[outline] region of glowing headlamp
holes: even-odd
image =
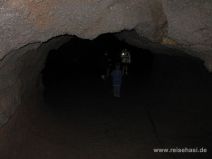
[[[121,55],[124,56],[125,55],[125,51],[124,53],[123,51]]]

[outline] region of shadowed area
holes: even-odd
[[[202,61],[186,56],[171,56],[154,54],[146,50],[135,48],[117,40],[115,37],[109,34],[101,36],[93,41],[74,38],[68,43],[64,44],[60,49],[51,51],[46,61],[46,66],[42,72],[45,89],[44,95],[45,99],[45,105],[36,106],[37,99],[32,99],[23,107],[18,109],[14,117],[10,120],[8,124],[0,130],[0,141],[5,144],[0,144],[0,157],[11,159],[60,159],[91,159],[152,159],[159,158],[163,159],[178,158],[210,158],[210,153],[154,153],[153,148],[203,148],[207,148],[210,152],[212,136],[211,113],[212,76],[204,67]],[[108,77],[105,81],[100,77],[103,67],[102,56],[107,51],[114,63],[120,60],[119,57],[120,52],[123,48],[127,48],[131,52],[132,58],[132,63],[129,68],[129,75],[123,77],[123,85],[121,98],[113,98],[111,81]]]

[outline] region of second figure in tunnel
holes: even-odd
[[[113,96],[116,97],[120,97],[121,95],[121,90],[123,78],[124,75],[128,75],[128,69],[129,65],[131,62],[131,57],[130,52],[126,49],[122,49],[121,52],[120,52],[115,55],[112,56],[114,57],[109,56],[108,52],[105,52],[104,55],[104,60],[106,64],[104,65],[106,66],[104,70],[105,70],[103,75],[101,75],[101,77],[103,80],[107,80],[105,79],[109,77],[112,77],[108,79],[111,79],[113,90]]]
[[[119,63],[117,63],[114,70],[111,72],[112,83],[113,89],[113,93],[114,97],[120,97],[121,95],[121,89],[122,83],[123,71],[122,71]]]
[[[125,48],[126,49],[120,49],[120,51],[115,52],[105,51],[102,55],[100,59],[101,72],[100,73],[101,79],[103,79],[105,81],[109,80],[110,82],[111,80],[113,91],[113,96],[116,97],[120,97],[121,95],[121,90],[123,78],[124,75],[127,76],[129,72],[129,65],[131,62],[131,55],[129,51]]]
[[[126,75],[128,75],[128,68],[131,62],[131,56],[130,52],[126,49],[123,49],[121,53],[121,57],[122,67],[123,73]]]

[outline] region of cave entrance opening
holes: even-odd
[[[102,79],[101,74],[105,71],[105,52],[111,61],[111,70],[114,68],[115,64],[121,62],[121,53],[123,49],[127,49],[131,54],[131,62],[129,69],[129,75],[123,77],[122,97],[125,99],[130,96],[135,96],[139,87],[144,81],[148,82],[151,72],[153,60],[153,54],[149,51],[137,48],[126,43],[120,40],[113,34],[104,34],[93,40],[80,39],[74,35],[69,41],[56,50],[51,50],[48,55],[45,66],[42,72],[43,79],[43,83],[45,87],[45,93],[44,93],[46,104],[57,107],[78,105],[76,103],[84,105],[95,105],[92,103],[104,101],[110,102],[114,100],[112,90],[111,79],[109,75],[106,79]]]
[[[26,109],[21,107],[9,124],[0,142],[9,144],[1,147],[3,152],[7,152],[7,157],[14,158],[62,158],[85,158],[92,156],[91,158],[118,158],[139,158],[157,155],[151,150],[157,145],[166,145],[171,148],[175,144],[185,147],[200,147],[211,148],[210,133],[212,129],[211,122],[211,112],[212,76],[205,68],[202,61],[196,59],[191,57],[181,56],[170,56],[166,54],[153,54],[145,50],[136,48],[128,45],[118,40],[111,34],[101,36],[94,40],[85,40],[74,37],[57,50],[52,50],[47,57],[45,67],[42,72],[45,91],[46,107],[41,107],[46,109],[40,109],[39,105],[33,103],[33,109],[30,108],[31,100],[25,105]],[[126,79],[122,97],[119,99],[112,98],[111,88],[110,84],[101,79],[99,72],[99,61],[97,57],[103,54],[105,46],[113,55],[116,59],[116,53],[120,51],[120,46],[128,47],[132,54],[132,65],[130,66],[129,75]],[[33,51],[33,55],[44,54],[46,49],[55,44],[54,37],[53,42],[49,41],[42,46],[37,52]],[[25,60],[35,66],[33,63],[40,62],[40,58],[36,58],[29,53],[30,60]],[[26,74],[30,73],[37,69],[29,68]],[[13,147],[13,154],[8,148]]]
[[[101,77],[102,65],[102,57],[106,51],[114,62],[113,65],[119,60],[121,52],[124,48],[128,49],[130,51],[132,58],[132,62],[129,69],[129,75],[124,77],[122,91],[122,97],[119,101],[120,106],[127,105],[131,105],[131,102],[134,100],[141,105],[145,104],[154,107],[154,105],[158,105],[164,107],[178,103],[181,108],[186,107],[197,107],[202,104],[206,107],[211,104],[210,96],[209,95],[212,90],[211,75],[206,69],[202,61],[191,56],[187,56],[180,52],[179,55],[172,56],[165,52],[163,54],[159,54],[146,50],[132,46],[117,38],[116,34],[104,34],[93,40],[80,39],[74,36],[66,43],[56,50],[51,50],[48,55],[45,66],[42,72],[45,89],[45,97],[47,105],[64,107],[72,107],[75,105],[84,105],[95,106],[99,102],[109,106],[114,101],[111,82],[110,78],[104,81]]]

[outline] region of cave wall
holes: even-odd
[[[24,73],[29,73],[31,66],[30,66],[32,61],[33,64],[33,61],[37,61],[37,58],[39,58],[39,55],[35,57],[33,54],[34,50],[39,46],[39,43],[35,43],[23,48],[18,51],[12,52],[9,54],[3,59],[2,60],[0,64],[0,117],[0,125],[2,125],[7,122],[7,121],[10,116],[14,111],[17,106],[21,104],[22,100],[22,96],[24,92],[25,92],[24,87],[26,87],[29,79],[27,78],[31,78],[31,74],[27,75]],[[33,85],[33,83],[30,84]],[[34,59],[31,58],[36,58]]]
[[[212,15],[212,1],[208,0],[186,0],[182,1],[172,0],[154,0],[150,1],[151,5],[150,9],[152,13],[152,23],[145,26],[142,24],[137,25],[135,29],[137,33],[123,33],[126,35],[121,35],[121,38],[126,40],[126,41],[139,47],[143,47],[151,49],[155,52],[162,52],[166,53],[167,52],[171,54],[176,52],[172,49],[179,50],[177,53],[181,53],[179,52],[182,51],[192,56],[198,57],[204,61],[207,68],[212,72],[212,18],[210,18]]]
[[[40,98],[42,95],[43,86],[41,80],[41,71],[44,67],[46,58],[50,50],[56,49],[66,42],[70,40],[72,36],[61,36],[50,40],[45,43],[35,43],[27,45],[23,47],[18,50],[10,52],[0,63],[0,126],[4,125],[15,111],[17,107],[22,105],[26,100],[30,100],[32,98]]]
[[[112,32],[117,32],[123,30],[130,30],[134,29],[141,38],[145,38],[153,42],[165,45],[170,45],[182,48],[191,52],[197,52],[193,55],[204,59],[210,68],[212,62],[211,58],[212,44],[212,1],[208,0],[185,0],[183,1],[171,0],[90,0],[9,0],[1,0],[0,5],[0,59],[4,57],[10,51],[21,47],[29,43],[40,42],[45,41],[52,37],[63,34],[77,35],[79,37],[92,39],[103,33]]]

